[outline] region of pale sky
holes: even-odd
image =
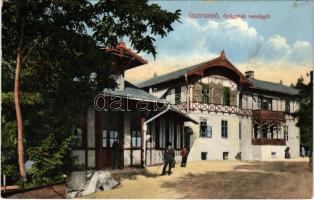
[[[154,71],[159,75],[205,61],[217,57],[223,49],[228,59],[243,73],[248,70],[253,70],[257,79],[275,82],[282,80],[286,84],[294,83],[302,74],[305,79],[305,74],[313,68],[313,32],[312,1],[259,1],[257,2],[245,1],[151,1],[151,3],[157,3],[164,9],[172,11],[180,8],[182,14],[180,19],[181,23],[175,23],[173,26],[174,30],[165,38],[156,38],[157,57],[155,61],[152,55],[148,55],[144,53],[139,53],[143,58],[148,60],[148,64],[126,71],[126,79],[133,83],[138,83],[153,77]],[[190,14],[215,14],[217,13],[221,19],[199,18],[192,18]],[[231,15],[241,14],[246,15],[246,19],[228,19],[224,18],[224,14]],[[270,19],[250,19],[248,15],[259,15],[257,14],[269,15]],[[129,43],[126,44],[130,47]]]

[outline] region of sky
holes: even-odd
[[[219,56],[220,52],[224,50],[227,58],[243,73],[249,70],[255,71],[255,78],[279,83],[281,79],[285,85],[289,85],[296,82],[301,75],[306,79],[306,73],[313,68],[313,18],[312,13],[313,5],[313,1],[197,1],[150,1],[150,3],[157,3],[164,9],[170,11],[181,10],[181,15],[180,19],[181,23],[177,22],[173,24],[174,31],[164,38],[156,37],[155,45],[157,50],[157,56],[155,60],[152,56],[142,52],[138,54],[148,60],[148,64],[126,71],[126,79],[133,83],[137,83],[152,78],[155,72],[160,75],[196,64]],[[260,15],[258,14],[270,17],[265,19],[254,19],[248,17],[251,15]],[[208,18],[203,17],[195,18],[195,14],[203,14],[214,17],[219,15],[219,18]],[[245,15],[245,18],[226,18],[231,15]]]

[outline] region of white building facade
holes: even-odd
[[[178,109],[186,114],[191,118],[195,120],[199,124],[185,123],[185,131],[189,133],[189,138],[187,138],[185,144],[190,150],[188,159],[191,161],[208,160],[221,160],[225,159],[232,160],[238,158],[244,160],[263,160],[284,159],[287,148],[291,158],[299,157],[300,141],[299,129],[296,125],[296,121],[291,114],[298,110],[298,91],[280,83],[274,83],[258,80],[254,78],[254,72],[250,71],[242,74],[225,56],[223,51],[218,58],[189,67],[181,70],[157,77],[139,84],[138,87],[143,89],[159,98],[165,99]]]

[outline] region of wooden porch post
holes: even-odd
[[[176,144],[178,144],[177,139],[178,139],[177,134],[177,122],[178,124],[177,120],[174,120],[173,122],[173,126],[174,140],[174,144],[173,145],[174,149],[176,149],[178,145]]]
[[[188,84],[187,83],[186,92],[186,104],[187,102],[186,107],[187,105],[186,109],[187,107],[187,112],[189,112],[190,108],[190,98],[189,100],[190,96],[190,88]]]
[[[120,140],[120,142],[122,146],[122,154],[120,159],[119,162],[121,162],[122,167],[124,167],[124,140],[125,136],[124,132],[125,128],[125,119],[124,112],[120,112],[119,115],[119,125],[120,129],[118,133],[118,137]]]
[[[145,118],[143,117],[142,116],[140,121],[141,131],[141,165],[143,168],[144,164],[144,141],[145,143],[144,138],[144,126]]]
[[[87,136],[87,121],[88,108],[83,112],[82,127],[82,147],[84,148],[85,156],[85,164],[86,168],[88,165],[88,161],[87,163],[88,157],[88,153]]]
[[[101,126],[101,113],[99,111],[95,110],[95,157],[96,155],[95,162],[96,162],[95,165],[97,170],[102,168],[102,143]]]

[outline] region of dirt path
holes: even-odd
[[[312,173],[308,171],[308,162],[301,161],[279,162],[250,162],[228,161],[206,161],[189,163],[185,169],[177,166],[173,170],[172,176],[160,176],[162,167],[157,166],[148,168],[146,172],[125,175],[118,178],[121,184],[113,190],[95,193],[84,197],[85,198],[184,198],[310,198],[312,185]]]

